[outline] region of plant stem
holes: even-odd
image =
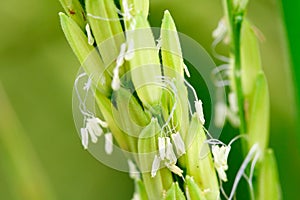
[[[239,112],[240,124],[240,132],[241,134],[245,134],[247,129],[246,128],[246,124],[244,106],[244,99],[242,85],[241,68],[241,64],[240,43],[240,39],[243,16],[242,14],[239,14],[233,17],[233,38],[234,40],[233,45],[233,49],[235,57],[234,72],[234,78],[238,103]]]
[[[245,115],[244,106],[244,98],[242,85],[241,68],[241,30],[244,16],[244,12],[236,12],[233,7],[232,5],[232,1],[231,0],[227,0],[226,2],[228,19],[229,21],[229,25],[231,29],[232,53],[234,56],[234,63],[233,74],[234,84],[236,89],[236,93],[239,113],[240,124],[239,131],[240,129],[240,134],[246,134],[247,130]],[[242,141],[242,147],[244,151],[244,153],[246,153],[247,147],[246,143]]]

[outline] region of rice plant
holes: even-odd
[[[83,147],[93,153],[99,153],[103,148],[106,155],[101,156],[113,159],[121,166],[122,158],[126,160],[126,168],[135,183],[135,192],[132,199],[199,199],[203,200],[228,199],[241,199],[242,195],[236,191],[242,179],[246,180],[249,199],[280,199],[280,189],[275,160],[273,151],[268,148],[269,128],[269,96],[266,78],[262,69],[256,29],[246,17],[247,0],[223,0],[224,16],[213,33],[214,41],[212,45],[214,56],[225,63],[215,68],[212,73],[219,78],[215,80],[216,90],[226,91],[225,99],[219,97],[215,107],[215,123],[222,127],[226,121],[239,129],[240,134],[233,138],[229,138],[230,142],[226,144],[214,136],[205,126],[206,119],[203,113],[204,105],[193,87],[205,87],[201,85],[192,86],[189,80],[190,75],[188,63],[184,61],[180,40],[175,23],[170,12],[165,10],[160,30],[160,37],[156,39],[147,18],[149,10],[149,0],[86,0],[85,2],[76,0],[60,0],[66,14],[60,13],[61,26],[70,45],[81,64],[83,69],[78,75],[75,81],[74,90],[76,99],[73,105],[77,109],[78,127]],[[227,171],[230,166],[228,159],[231,154],[232,146],[236,140],[241,140],[243,161],[234,177],[228,177]],[[219,55],[215,50],[217,45],[222,42],[230,46],[229,56]],[[233,183],[230,190],[224,190],[223,185],[231,179]]]

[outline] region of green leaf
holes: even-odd
[[[279,182],[277,166],[274,154],[272,150],[270,149],[269,149],[265,151],[264,159],[262,162],[258,178],[258,190],[257,199],[260,200],[278,200],[282,199],[281,192],[280,182]]]
[[[253,98],[249,103],[250,107],[249,108],[248,131],[249,140],[249,149],[256,143],[258,143],[261,151],[264,152],[268,144],[269,136],[270,111],[269,93],[265,76],[262,72],[257,76],[255,88],[255,92]]]
[[[138,96],[146,107],[153,107],[159,105],[161,100],[161,88],[159,78],[161,75],[161,70],[159,58],[158,53],[152,31],[150,27],[148,22],[142,15],[138,14],[135,18],[136,25],[134,29],[129,31],[127,34],[127,40],[130,41],[132,40],[134,43],[134,56],[130,61],[131,77],[137,92]]]
[[[168,10],[164,11],[164,15],[161,27],[161,51],[163,64],[165,75],[172,78],[177,76],[184,77],[184,71],[182,53],[179,39],[174,20]]]
[[[205,200],[207,199],[204,194],[196,183],[192,177],[188,176],[186,178],[186,183],[185,181],[186,187],[186,192],[188,196],[189,194],[190,200]]]
[[[92,75],[97,78],[101,77],[103,76],[106,81],[104,85],[94,81],[98,81],[98,79],[93,79],[93,83],[98,86],[97,87],[100,91],[107,95],[110,94],[111,90],[110,84],[111,80],[110,76],[106,72],[102,61],[96,49],[88,44],[88,39],[84,33],[76,23],[75,21],[74,21],[64,13],[59,13],[62,28],[66,38],[76,56],[83,67],[85,71],[88,75]]]
[[[150,116],[146,114],[141,106],[137,101],[135,97],[127,90],[123,88],[120,88],[120,89],[113,93],[113,99],[115,96],[117,105],[118,112],[113,115],[118,118],[117,122],[124,132],[135,137],[139,137],[139,135],[143,128],[150,123]]]
[[[86,21],[86,15],[84,10],[81,4],[78,0],[60,0],[60,2],[68,16],[72,18],[78,25],[83,31],[85,29]]]
[[[175,98],[174,94],[170,94],[168,91],[164,90],[164,96],[168,99],[167,103],[168,103],[170,113],[176,100],[177,102],[177,105],[174,113],[173,120],[177,126],[176,130],[180,132],[183,138],[185,137],[188,128],[189,120],[188,97],[187,90],[184,84],[184,65],[180,43],[178,35],[174,21],[170,15],[169,11],[165,11],[163,20],[161,28],[161,44],[162,42],[161,50],[163,67],[164,75],[171,78],[175,78],[175,82],[177,99]]]
[[[186,199],[184,195],[179,186],[178,182],[174,182],[176,183],[173,183],[170,189],[166,192],[166,196],[165,196],[164,200],[184,200]]]
[[[189,129],[187,137],[185,140],[187,149],[186,158],[187,175],[193,177],[196,183],[202,190],[208,189],[211,191],[206,194],[207,199],[217,199],[219,196],[219,187],[217,178],[210,150],[207,143],[204,143],[206,139],[206,136],[201,123],[196,115],[193,115],[191,123]]]
[[[156,176],[152,177],[151,176],[152,162],[153,164],[154,157],[157,153],[157,147],[156,136],[160,130],[157,120],[153,118],[150,124],[143,129],[140,136],[138,143],[139,161],[140,165],[139,167],[142,173],[142,177],[149,199],[162,199],[163,191],[170,187],[172,182],[172,173],[168,170],[161,169],[157,171]]]
[[[129,29],[134,17],[139,14],[140,15],[147,20],[147,19],[149,12],[149,0],[120,0],[122,10],[126,29],[129,30]]]
[[[119,146],[124,150],[129,151],[130,149],[130,144],[128,144],[128,135],[123,133],[118,127],[118,126],[115,121],[115,119],[112,113],[117,111],[112,111],[115,109],[108,98],[101,93],[97,91],[96,91],[95,95],[96,101],[106,122],[107,122],[111,131]]]
[[[103,61],[106,67],[110,67],[108,66],[116,59],[119,54],[121,44],[125,42],[125,38],[117,12],[117,8],[112,0],[92,0],[90,1],[86,1],[86,7],[88,20],[90,25],[98,47]],[[113,68],[108,69],[112,72]]]
[[[137,191],[135,191],[139,194],[140,200],[148,200],[146,189],[144,183],[140,180],[136,181],[136,185],[135,183],[136,187],[135,185]]]
[[[259,45],[257,38],[249,21],[248,20],[244,20],[242,25],[241,36],[241,63],[242,69],[241,67],[243,92],[245,96],[248,96],[252,94],[255,88],[257,74],[261,72],[262,67],[261,65],[261,61]]]
[[[176,194],[175,183],[173,183],[170,189],[166,192],[166,196],[165,196],[164,200],[172,200],[176,199]]]

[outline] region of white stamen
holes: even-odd
[[[159,157],[156,155],[155,155],[152,166],[151,172],[151,176],[152,178],[155,177],[158,170],[160,166],[160,161],[161,161]]]
[[[186,153],[185,149],[185,145],[179,132],[176,133],[171,135],[173,142],[176,148],[177,154],[179,156],[180,156]]]
[[[128,43],[127,51],[126,52],[125,57],[124,55],[125,60],[129,61],[130,60],[134,57],[134,41],[131,39]]]
[[[104,135],[105,139],[105,151],[108,155],[112,154],[113,150],[113,138],[112,133],[107,133]]]
[[[102,125],[101,124],[100,122],[102,121],[98,118],[94,117],[95,118],[90,118],[86,120],[87,124],[86,122],[86,127],[89,131],[91,135],[92,134],[99,137],[100,136],[102,135],[103,131],[101,127],[98,125]]]
[[[240,124],[240,120],[236,112],[235,114],[231,109],[228,108],[226,114],[227,118],[232,125],[236,127],[238,127]]]
[[[93,143],[97,143],[98,139],[96,134],[100,135],[99,133],[100,129],[98,129],[98,127],[100,128],[99,126],[91,123],[87,123],[86,128],[91,138],[91,140]],[[102,130],[101,128],[101,132],[102,134]]]
[[[128,21],[132,19],[132,16],[130,12],[131,12],[132,8],[133,7],[129,6],[127,0],[124,0],[122,1],[123,5],[124,12],[123,15],[125,20]]]
[[[88,132],[86,128],[81,128],[80,130],[81,134],[82,144],[85,150],[86,149],[88,148]]]
[[[183,170],[179,168],[179,167],[174,164],[166,164],[166,165],[169,169],[170,171],[177,175],[181,177],[183,177]]]
[[[216,48],[219,43],[223,41],[227,44],[229,43],[229,39],[228,35],[226,35],[228,31],[226,26],[224,18],[219,21],[218,27],[214,30],[212,35],[214,39],[213,43],[212,44],[212,52],[214,56],[218,59],[227,63],[230,61],[230,60],[231,59],[226,56],[221,55],[216,52]]]
[[[212,152],[214,159],[214,164],[220,178],[222,180],[225,182],[227,181],[227,177],[225,172],[228,168],[228,166],[227,161],[228,157],[231,147],[229,146],[224,146],[224,145],[220,147],[217,145],[213,145],[212,148]]]
[[[111,85],[112,89],[116,91],[117,90],[120,88],[120,84],[119,71],[120,67],[124,64],[124,60],[126,49],[126,43],[123,43],[120,48],[120,52],[116,61],[116,66],[113,71],[113,79]]]
[[[166,142],[165,137],[158,137],[158,143],[159,151],[159,155],[162,161],[163,160],[164,160],[166,156]]]
[[[221,37],[225,37],[223,36],[227,33],[227,29],[224,19],[221,19],[218,24],[217,28],[213,31],[212,35],[214,39]]]
[[[100,120],[102,119],[97,118],[93,118],[94,121],[99,124],[104,128],[108,128],[108,126],[107,122]]]
[[[140,178],[140,173],[136,167],[136,165],[130,160],[128,160],[129,172],[130,178],[134,179],[135,180],[139,180]]]
[[[168,137],[166,137],[166,160],[167,158],[170,162],[170,164],[175,164],[177,160],[176,156],[173,150],[173,147],[170,141],[170,138]]]
[[[117,91],[120,87],[120,80],[118,75],[114,75],[113,78],[111,85],[112,89],[115,91]],[[113,73],[116,74],[118,73]]]
[[[215,125],[218,127],[223,127],[223,126],[225,123],[226,118],[227,108],[226,104],[222,102],[217,102],[215,108]]]
[[[187,66],[184,64],[183,65],[185,73],[187,76],[188,77],[190,77],[190,73]]]
[[[195,107],[197,115],[201,123],[204,125],[205,121],[203,111],[202,101],[200,100],[196,101],[195,102]]]
[[[87,24],[85,28],[87,33],[88,39],[88,44],[92,46],[94,43],[94,38],[93,38],[89,24]]]
[[[231,110],[235,113],[239,112],[238,111],[238,107],[236,94],[234,92],[230,92],[228,96],[229,105]]]
[[[120,52],[117,59],[116,63],[116,67],[118,67],[122,66],[124,62],[124,58],[126,50],[126,43],[123,43],[120,48]]]

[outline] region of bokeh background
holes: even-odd
[[[101,164],[82,148],[73,123],[71,103],[73,82],[80,66],[68,45],[61,30],[57,13],[63,10],[57,0],[46,1],[32,0],[23,1],[15,0],[1,1],[0,12],[0,23],[1,27],[0,36],[0,200],[28,199],[28,195],[35,195],[37,199],[45,199],[38,195],[46,194],[51,199],[65,200],[122,199],[131,199],[133,191],[133,184],[127,174],[113,170]],[[269,83],[271,98],[271,129],[270,146],[275,149],[283,192],[284,199],[297,199],[298,187],[300,179],[299,134],[297,130],[298,113],[299,109],[296,98],[298,89],[296,79],[300,69],[295,67],[299,61],[299,40],[297,36],[300,17],[295,11],[300,8],[299,1],[285,1],[283,9],[280,0],[251,0],[248,12],[248,16],[257,27],[264,35],[265,39],[261,44],[261,49],[263,64]],[[195,39],[211,54],[210,47],[212,40],[211,34],[222,15],[221,0],[206,1],[202,0],[151,0],[150,19],[153,26],[159,26],[165,9],[170,10],[176,22],[179,31]],[[219,52],[225,52],[229,50],[220,45]]]

